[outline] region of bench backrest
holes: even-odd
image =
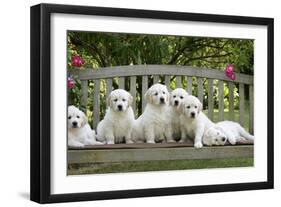
[[[106,88],[105,91],[106,98],[112,90],[116,87],[127,90],[131,93],[133,97],[137,97],[137,87],[141,88],[141,94],[138,96],[140,100],[136,100],[135,98],[132,106],[136,114],[141,114],[146,104],[143,98],[145,93],[150,86],[155,83],[160,82],[166,85],[170,90],[172,80],[175,80],[176,87],[181,87],[186,89],[190,95],[196,93],[192,88],[197,88],[197,96],[203,103],[203,98],[207,97],[208,101],[207,105],[208,111],[208,117],[212,120],[214,120],[214,85],[217,84],[218,92],[218,120],[220,121],[226,119],[231,120],[235,120],[234,111],[234,88],[237,87],[239,91],[239,121],[242,126],[245,126],[245,121],[249,121],[249,131],[253,133],[253,118],[254,114],[253,99],[253,76],[242,74],[236,74],[236,80],[233,81],[226,77],[224,72],[214,69],[195,68],[187,66],[161,65],[133,65],[131,66],[122,66],[108,67],[96,69],[74,69],[68,70],[69,74],[81,80],[81,86],[82,94],[81,103],[83,106],[87,106],[88,97],[91,96],[93,99],[93,128],[95,128],[102,117],[100,117],[100,95],[101,85]],[[245,120],[245,84],[249,92],[249,120]],[[228,108],[229,112],[229,117],[224,117],[224,98],[228,98],[229,104]],[[88,81],[93,81],[93,94],[88,94]],[[136,101],[141,101],[141,111],[137,111],[136,105]],[[228,88],[228,97],[224,96],[224,89]],[[207,87],[204,91],[204,82],[207,82]],[[137,80],[141,80],[141,85],[137,84]],[[113,85],[114,81],[115,87]]]

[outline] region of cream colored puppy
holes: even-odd
[[[179,118],[181,113],[180,106],[182,102],[189,94],[182,88],[175,88],[170,94],[170,116],[172,129],[173,139],[178,140],[181,138],[180,118]]]
[[[206,130],[210,127],[214,125],[214,123],[210,121],[208,117],[202,112],[202,104],[197,97],[190,95],[183,100],[183,101],[181,105],[181,110],[182,114],[180,116],[181,129],[181,133],[182,133],[180,142],[184,142],[186,140],[187,136],[190,137],[194,137],[194,147],[197,148],[202,148],[203,146],[202,142],[203,136]]]
[[[131,137],[131,133],[134,120],[134,114],[131,106],[132,104],[133,98],[130,93],[122,89],[119,89],[112,91],[107,99],[107,103],[109,107],[106,112],[104,119],[100,121],[97,127],[97,137],[99,141],[106,141],[107,144],[112,144],[126,142],[127,144],[132,142]]]
[[[166,86],[158,83],[150,87],[145,93],[144,97],[147,103],[142,115],[134,122],[133,133],[133,137],[134,141],[139,142],[154,143],[160,141],[165,140],[169,142],[173,142],[172,135],[170,120],[170,116],[166,116],[170,114],[169,99],[169,93]]]
[[[223,131],[222,131],[220,127],[216,126],[216,123],[215,125],[208,128],[204,134],[203,139],[203,144],[208,146],[212,146],[214,145],[216,146],[221,145],[225,145],[227,138]]]
[[[104,144],[97,141],[96,142],[95,131],[91,129],[91,128],[87,121],[87,118],[84,113],[74,106],[73,105],[68,107],[68,146],[75,147],[83,147],[86,145],[91,145]]]

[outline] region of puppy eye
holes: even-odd
[[[173,98],[176,98],[176,95],[174,95]]]
[[[164,94],[165,94],[164,90],[163,93]]]
[[[68,119],[71,119],[71,116],[68,116]]]
[[[153,94],[156,96],[159,94],[157,93]]]
[[[76,117],[79,118],[81,117],[77,115]]]
[[[217,132],[217,135],[219,135],[219,132]]]
[[[180,96],[180,99],[183,99],[183,96]]]
[[[118,100],[119,99],[114,99],[114,102],[117,102]]]
[[[215,139],[216,143],[218,140],[219,139]]]
[[[122,99],[123,102],[127,101],[125,100],[127,99]]]
[[[197,108],[197,106],[194,107]]]
[[[188,109],[190,109],[190,106],[187,106]]]

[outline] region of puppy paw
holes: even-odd
[[[126,144],[132,144],[135,143],[131,140],[126,140]]]
[[[175,143],[176,141],[172,139],[166,141],[169,143]]]
[[[235,145],[236,144],[236,140],[234,139],[228,139],[228,140],[231,145]]]
[[[114,144],[114,141],[107,141],[107,144]]]
[[[82,148],[86,146],[82,143],[75,143],[74,147],[77,147]]]
[[[180,139],[179,142],[180,143],[184,143],[186,141],[184,139]]]
[[[148,141],[146,142],[150,144],[155,144],[155,142],[156,141],[150,140]]]
[[[198,149],[203,147],[203,144],[200,142],[196,142],[194,145],[194,147]]]

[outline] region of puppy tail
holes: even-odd
[[[244,128],[240,126],[239,129],[240,127],[239,132],[240,130],[240,135],[244,138],[251,141],[254,141],[254,136],[253,136],[247,132]]]

